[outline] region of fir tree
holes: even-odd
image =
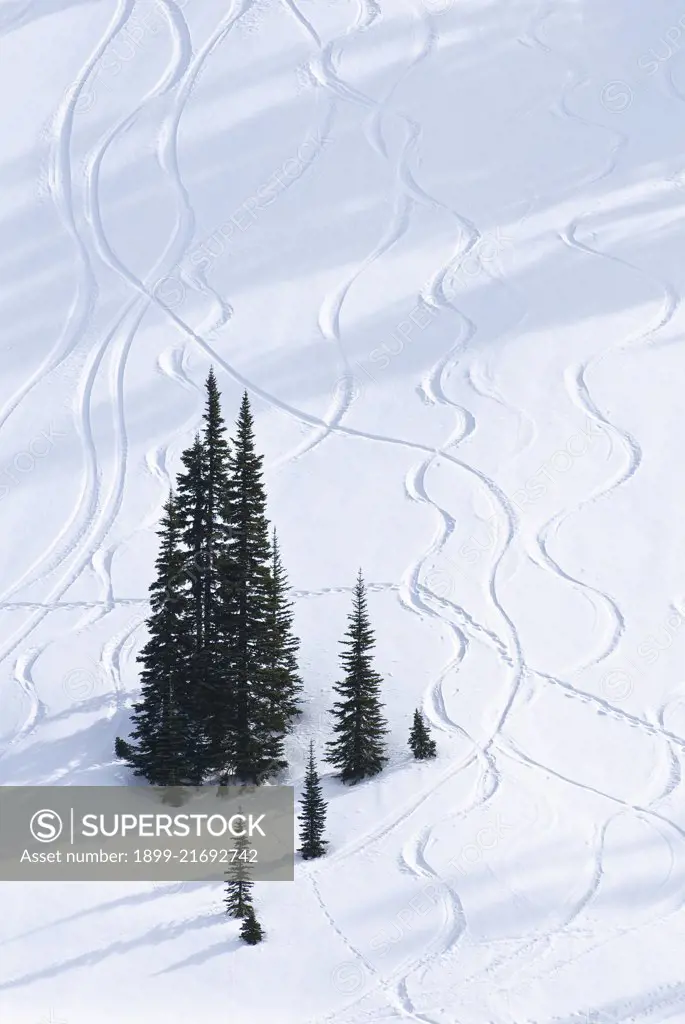
[[[227,516],[232,526],[227,556],[223,563],[223,628],[226,646],[226,668],[231,697],[231,726],[224,738],[224,748],[215,747],[215,759],[222,761],[224,772],[232,774],[241,783],[258,783],[285,767],[281,722],[274,710],[272,684],[268,675],[270,636],[267,614],[271,583],[270,579],[271,553],[262,470],[263,456],[256,454],[252,416],[248,396],[245,392],[242,401],[236,431],[229,458],[229,476],[227,498]]]
[[[301,704],[302,683],[298,673],[297,657],[300,642],[293,632],[293,619],[292,606],[287,596],[288,588],[287,578],[282,563],[275,529],[272,535],[270,571],[267,584],[266,605],[266,647],[262,691],[267,702],[267,714],[270,719],[270,728],[278,743],[290,729],[294,720],[302,713]]]
[[[364,581],[360,570],[354,592],[353,609],[349,617],[349,627],[341,644],[345,648],[340,658],[346,677],[333,688],[342,699],[336,702],[331,712],[336,718],[334,728],[337,738],[327,744],[327,760],[338,768],[341,781],[354,783],[379,773],[387,761],[384,736],[388,731],[381,709],[380,690],[382,679],[372,666],[372,651],[375,641],[368,614]]]
[[[253,885],[250,868],[247,858],[250,847],[248,836],[236,836],[234,850],[235,856],[226,872],[227,879],[225,888],[226,894],[224,900],[227,909],[226,913],[230,916],[237,918],[245,917],[246,913],[252,908],[252,891]]]
[[[204,592],[203,575],[205,550],[203,525],[205,485],[203,467],[203,448],[201,439],[198,433],[193,444],[181,454],[181,461],[184,469],[177,478],[177,514],[185,555],[178,571],[189,591],[193,637],[195,650],[201,653],[204,641],[204,625],[203,602]]]
[[[303,859],[314,859],[324,855],[328,844],[323,838],[327,810],[327,806],[323,798],[320,780],[316,769],[313,740],[310,744],[309,759],[305,776],[305,783],[301,801],[302,813],[297,817],[301,824],[300,831],[300,849]]]
[[[264,937],[264,933],[260,924],[256,918],[254,909],[251,905],[244,917],[240,932],[240,936],[248,945],[255,945],[263,941]]]
[[[202,433],[197,435],[193,444],[182,456],[184,470],[178,480],[178,507],[186,558],[183,567],[192,623],[194,650],[192,661],[192,688],[189,694],[189,715],[198,738],[199,766],[206,775],[216,763],[215,749],[222,745],[229,726],[230,712],[229,695],[222,684],[224,679],[221,580],[228,547],[230,531],[226,505],[229,446],[224,436],[225,428],[220,406],[220,397],[214,372],[211,368],[206,383],[206,398]]]
[[[170,496],[165,506],[160,529],[161,547],[156,563],[157,577],[150,588],[151,614],[147,622],[150,637],[137,659],[144,665],[141,675],[141,699],[134,705],[132,743],[116,738],[115,753],[127,761],[137,776],[144,776],[152,785],[165,786],[197,785],[202,780],[197,768],[197,752],[194,748],[194,732],[188,720],[188,702],[189,674],[193,650],[188,640],[189,630],[187,603],[184,598],[182,565],[184,557],[179,545],[179,525],[174,499]]]
[[[415,709],[413,723],[409,739],[409,745],[415,758],[421,760],[436,758],[436,742],[430,737],[429,728],[422,715],[419,709]]]
[[[206,383],[207,395],[202,443],[204,495],[202,541],[204,632],[203,640],[206,647],[215,644],[220,627],[220,588],[219,577],[222,559],[226,554],[231,525],[226,518],[227,512],[226,503],[228,479],[229,446],[224,436],[225,426],[220,407],[220,397],[214,372],[211,368]]]
[[[133,746],[118,736],[115,739],[115,756],[119,759],[130,761],[133,756]]]

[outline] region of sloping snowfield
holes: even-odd
[[[84,785],[125,782],[111,749],[134,700],[161,505],[202,414],[204,378],[213,363],[231,427],[245,386],[253,401],[270,502],[294,592],[308,702],[305,726],[288,747],[298,787],[309,738],[325,741],[338,652],[357,569],[365,572],[391,731],[391,764],[379,779],[348,789],[327,776],[331,854],[297,869],[296,883],[255,886],[266,943],[247,948],[223,913],[221,885],[0,885],[0,1014],[3,1024],[571,1024],[685,1021],[685,812],[682,777],[685,742],[685,356],[685,8],[680,0],[395,0],[5,0],[0,7],[0,747],[0,784]],[[410,761],[406,740],[415,706],[430,718],[440,757],[423,765]]]

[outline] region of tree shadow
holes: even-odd
[[[0,983],[0,991],[23,987],[44,979],[53,978],[76,969],[95,966],[112,956],[124,954],[149,945],[157,945],[164,942],[172,941],[191,932],[195,932],[214,927],[220,924],[224,925],[224,915],[215,915],[188,919],[171,925],[159,925],[143,935],[129,940],[116,941],[106,946],[28,973]]]

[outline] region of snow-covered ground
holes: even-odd
[[[0,884],[0,1015],[4,1024],[401,1024],[570,1024],[685,1021],[685,813],[682,772],[685,737],[685,404],[685,260],[685,12],[681,0],[504,0],[5,0],[0,7],[0,784],[113,784],[124,780],[111,748],[133,698],[162,502],[201,416],[204,378],[213,362],[231,423],[244,386],[252,395],[274,519],[293,587],[309,705],[304,729],[289,746],[297,786],[308,740],[325,741],[337,654],[358,566],[366,576],[392,735],[391,765],[380,779],[349,789],[326,777],[332,851],[325,860],[297,866],[297,881],[255,887],[266,943],[249,949],[222,911],[220,885]],[[415,706],[424,706],[440,749],[436,763],[411,763],[406,741]]]

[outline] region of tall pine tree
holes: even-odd
[[[414,711],[413,723],[409,739],[409,745],[415,758],[420,760],[431,759],[435,758],[437,753],[436,745],[435,741],[431,738],[428,726],[423,716],[418,708]]]
[[[203,581],[205,548],[204,541],[204,498],[205,488],[202,441],[198,433],[192,445],[181,454],[183,469],[177,478],[176,503],[180,534],[183,545],[184,557],[181,569],[189,594],[189,606],[191,610],[192,632],[195,650],[201,653],[204,643],[204,617],[203,608],[204,586]]]
[[[270,722],[269,727],[278,744],[291,727],[293,723],[302,712],[301,705],[302,682],[299,676],[297,658],[300,640],[294,635],[292,606],[288,598],[288,582],[281,558],[275,529],[272,536],[270,573],[268,577],[266,599],[266,643],[264,664],[263,691],[266,702],[266,712]]]
[[[312,740],[310,746],[309,759],[305,776],[305,783],[301,803],[302,813],[297,816],[300,823],[300,849],[303,859],[314,859],[324,855],[328,844],[323,838],[327,809],[323,796],[319,777],[316,768],[314,756],[314,745]]]
[[[338,736],[327,744],[327,761],[337,767],[341,781],[353,783],[378,774],[387,762],[385,751],[385,735],[388,731],[383,715],[380,697],[381,677],[373,668],[372,649],[376,645],[369,619],[364,581],[360,569],[355,587],[352,612],[349,617],[349,626],[342,644],[341,661],[346,677],[334,686],[334,690],[342,699],[334,703],[331,713],[335,718],[334,731]]]
[[[270,633],[267,613],[271,584],[271,552],[262,467],[263,457],[256,453],[252,415],[248,395],[244,393],[230,455],[227,500],[227,516],[231,525],[231,534],[222,574],[223,600],[223,627],[226,649],[225,666],[231,698],[231,725],[224,738],[224,747],[216,750],[217,758],[221,759],[224,773],[233,775],[240,783],[260,783],[287,765],[283,757],[283,737],[271,698],[273,691],[268,671],[270,643]]]
[[[229,445],[224,436],[226,430],[220,406],[220,397],[214,372],[211,368],[206,383],[207,394],[202,443],[204,495],[202,522],[204,638],[205,646],[215,647],[221,626],[220,605],[221,596],[220,577],[222,560],[226,555],[231,529],[226,501],[228,490]]]
[[[151,614],[147,622],[149,639],[137,658],[143,664],[141,699],[134,705],[132,743],[116,738],[115,753],[127,760],[135,775],[145,777],[151,784],[161,786],[197,785],[201,782],[193,731],[188,720],[188,695],[193,649],[187,603],[184,592],[183,555],[180,545],[180,526],[174,501],[170,494],[160,528],[161,547],[156,563],[157,577],[150,588]]]
[[[206,396],[202,432],[196,436],[194,443],[182,456],[184,470],[178,479],[178,505],[186,556],[184,566],[188,599],[192,612],[194,648],[190,702],[190,716],[201,742],[200,767],[206,776],[217,763],[216,750],[224,745],[230,719],[230,696],[223,684],[225,677],[222,602],[222,578],[230,533],[227,504],[229,446],[224,436],[225,426],[221,411],[219,390],[214,373],[211,368],[205,384]]]

